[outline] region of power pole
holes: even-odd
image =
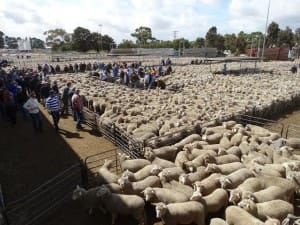
[[[267,17],[266,19],[265,30],[263,42],[262,57],[262,62],[264,58],[265,46],[267,32],[268,20],[269,16],[270,4],[270,0],[269,0],[268,5]]]
[[[178,31],[174,30],[176,31],[173,31],[173,35],[175,41],[176,40]]]

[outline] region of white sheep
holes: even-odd
[[[185,145],[186,145],[193,142],[197,141],[201,141],[202,139],[200,135],[198,134],[193,134],[191,135],[190,135],[174,145],[174,146],[178,148],[179,151],[181,151]]]
[[[194,186],[194,190],[196,190],[202,194],[203,196],[207,195],[211,193],[216,189],[221,187],[220,185],[219,178],[223,175],[219,173],[215,173],[206,178],[201,181],[196,181],[193,186]]]
[[[213,213],[217,213],[221,210],[226,208],[228,204],[228,194],[226,190],[219,188],[215,190],[210,194],[206,196],[202,196],[202,195],[199,191],[195,191],[191,197],[190,200],[193,201],[198,201],[202,203],[205,206],[207,215],[208,214]]]
[[[252,172],[248,169],[246,168],[242,168],[238,170],[225,176],[220,177],[219,181],[223,189],[231,189],[235,188],[245,181],[247,179],[254,176]]]
[[[141,159],[130,159],[130,157],[123,153],[123,154],[120,155],[120,163],[122,171],[128,170],[132,172],[136,172],[141,169],[148,165],[152,164],[151,163],[149,160]]]
[[[178,167],[172,167],[170,168],[166,168],[161,171],[158,175],[159,177],[163,176],[167,176],[169,180],[179,180],[179,177],[183,174],[185,174],[185,172],[182,168]]]
[[[215,157],[209,154],[210,153],[206,153],[202,155],[200,155],[191,161],[185,162],[184,165],[184,169],[185,167],[188,171],[192,172],[196,171],[197,168],[201,166],[205,166],[209,163],[211,163],[215,161]]]
[[[298,171],[288,171],[286,175],[286,179],[290,180],[294,185],[295,186],[295,190],[296,194],[298,194],[299,196],[300,190],[300,172]]]
[[[231,136],[231,133],[225,132],[227,133],[224,133],[222,138],[221,139],[219,143],[220,145],[220,147],[222,147],[226,149],[228,149],[233,145],[230,140]]]
[[[225,211],[225,215],[226,221],[228,225],[280,225],[280,221],[276,219],[270,218],[268,218],[268,220],[264,222],[255,217],[243,209],[237,206],[228,206]]]
[[[239,169],[244,168],[244,165],[240,162],[235,162],[231,163],[218,165],[214,164],[208,164],[206,168],[206,171],[210,173],[220,173],[224,175],[227,175]]]
[[[175,203],[169,204],[167,205],[163,203],[159,203],[155,204],[156,216],[157,218],[161,218],[164,224],[167,225],[187,224],[194,223],[198,225],[205,225],[205,210],[204,206],[200,203],[195,201],[188,201],[190,202],[179,203]]]
[[[200,181],[209,176],[210,175],[209,171],[208,173],[203,165],[202,167],[198,167],[196,172],[185,174],[181,174],[179,177],[179,182],[180,182],[186,185],[192,186],[195,181]]]
[[[152,149],[152,150],[155,154],[156,156],[169,161],[174,161],[178,152],[178,148],[175,146],[164,146],[156,149]]]
[[[99,198],[97,198],[96,194],[100,187],[93,188],[86,190],[85,188],[79,187],[78,184],[72,194],[72,200],[76,200],[80,201],[81,204],[84,209],[84,210],[88,210],[88,212],[90,215],[92,214],[94,209],[99,209],[104,213],[106,212]]]
[[[293,205],[285,201],[277,199],[261,203],[256,203],[249,199],[246,199],[241,201],[238,205],[238,206],[242,208],[254,216],[264,221],[265,220],[269,217],[275,218],[281,221],[282,221],[286,218],[288,214],[292,214],[294,213],[294,209]]]
[[[212,218],[210,221],[210,225],[228,225],[225,220],[224,220],[220,218]]]
[[[222,126],[226,129],[232,130],[231,129],[238,124],[237,123],[237,122],[232,120],[228,120],[230,121],[226,121],[222,122]]]
[[[239,157],[235,155],[229,154],[225,155],[223,155],[215,157],[215,162],[213,163],[216,163],[218,165],[231,163],[235,162],[239,162],[241,161]]]
[[[220,141],[223,136],[223,134],[219,133],[215,133],[208,135],[206,134],[202,136],[202,139],[210,144],[219,144]]]
[[[241,149],[237,146],[232,146],[232,147],[226,150],[226,151],[228,154],[232,154],[238,156],[240,158],[242,154]]]
[[[189,161],[190,160],[192,160],[191,155],[190,155],[185,151],[182,151],[178,152],[178,153],[175,159],[175,164],[176,166],[181,168],[184,169],[185,165],[185,163]]]
[[[134,195],[127,195],[111,193],[108,188],[100,188],[97,192],[96,194],[98,198],[104,206],[107,211],[111,213],[112,217],[112,225],[114,224],[118,214],[125,215],[130,215],[134,217],[139,223],[141,225],[146,221],[144,209],[145,205],[144,201],[141,197]]]
[[[117,183],[118,177],[118,176],[110,171],[109,170],[113,165],[113,161],[111,160],[105,160],[104,164],[99,168],[97,174],[96,173],[96,178],[99,184],[116,183]]]
[[[153,164],[158,165],[162,167],[163,168],[165,168],[176,167],[175,163],[161,158],[157,157],[154,152],[150,151],[147,152],[146,151],[144,156],[152,163],[150,164]]]
[[[174,203],[179,202],[185,202],[189,200],[189,198],[184,194],[180,192],[177,192],[177,191],[165,188],[157,188],[147,187],[143,192],[145,199],[147,202],[156,203],[163,202],[166,204]]]
[[[139,181],[144,179],[149,176],[153,175],[157,175],[162,171],[162,167],[154,164],[150,164],[152,165],[148,165],[134,173],[133,173],[128,170],[124,171],[122,175],[122,177],[126,176],[128,177],[130,181]]]
[[[156,176],[150,176],[142,180],[135,182],[130,182],[128,178],[129,177],[122,177],[118,179],[118,182],[122,189],[125,194],[138,195],[142,196],[142,191],[146,189],[148,187],[161,187],[160,179]]]

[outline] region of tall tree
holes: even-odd
[[[279,26],[276,22],[272,21],[268,27],[267,32],[267,40],[266,42],[268,46],[277,45],[278,41],[278,36],[280,31]]]
[[[64,29],[58,28],[56,29],[51,29],[47,31],[46,31],[42,34],[46,35],[46,44],[50,46],[54,45],[55,44],[59,44],[63,42],[69,42],[71,41],[70,36],[71,38],[71,35],[67,33]]]
[[[216,47],[217,35],[217,29],[214,25],[213,27],[209,28],[208,32],[206,34],[206,38],[205,36],[206,41],[205,45],[207,46],[205,47]]]
[[[40,39],[33,37],[34,38],[30,38],[31,46],[32,50],[34,48],[44,49],[45,48],[45,44],[44,41],[43,41]]]
[[[278,42],[280,46],[285,45],[289,46],[291,48],[293,45],[294,47],[294,34],[291,28],[287,27],[286,28],[285,30],[281,30],[279,33],[278,38]]]
[[[122,41],[118,46],[118,48],[135,48],[136,46],[136,44],[131,40],[123,39]]]
[[[18,38],[14,37],[5,36],[5,41],[8,47],[8,48],[13,49],[17,49],[18,47],[18,40],[22,40],[21,39],[19,36]]]
[[[237,43],[237,38],[235,34],[225,34],[224,37],[224,45],[225,49],[230,50],[233,54],[236,50],[237,48],[236,41]]]
[[[200,37],[196,38],[196,39],[193,44],[193,47],[198,48],[204,47],[205,45],[205,39],[201,37]]]
[[[4,48],[4,34],[1,30],[0,33],[0,48]]]
[[[86,51],[90,50],[92,47],[90,43],[91,43],[91,34],[89,30],[85,28],[81,27],[77,27],[74,31],[72,36],[72,40],[73,48],[76,50],[85,52]]]
[[[225,40],[223,36],[219,34],[218,33],[216,39],[215,43],[215,47],[220,51],[223,52],[225,49]]]
[[[138,27],[140,28],[135,29],[135,32],[131,34],[131,36],[136,38],[137,39],[136,43],[140,45],[144,45],[148,43],[148,41],[153,40],[151,28],[143,26]]]
[[[241,54],[246,52],[247,43],[246,38],[247,35],[242,31],[240,32],[239,33],[237,37],[237,43],[236,41],[237,49],[236,55],[237,54]]]
[[[295,41],[298,47],[300,46],[300,27],[298,28],[296,28],[294,37],[295,39]]]

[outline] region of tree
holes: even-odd
[[[5,41],[8,47],[8,48],[13,49],[17,49],[18,47],[18,40],[22,40],[21,39],[20,37],[17,38],[13,37],[5,36]]]
[[[33,37],[34,38],[30,38],[31,46],[32,50],[34,48],[44,49],[45,48],[45,44],[44,41],[43,41],[40,39]]]
[[[236,45],[237,49],[236,54],[241,54],[246,52],[247,43],[246,38],[246,34],[242,31],[240,32],[239,33],[237,38]]]
[[[118,46],[118,48],[136,48],[136,44],[132,41],[131,40],[123,39],[122,41]]]
[[[193,44],[193,47],[197,48],[201,48],[205,46],[205,39],[201,37],[200,37],[196,38],[196,39]]]
[[[0,48],[4,48],[4,34],[1,30],[0,33]]]
[[[217,28],[214,26],[210,28],[206,34],[206,38],[205,36],[206,41],[205,46],[208,47],[216,47],[217,33]]]
[[[148,43],[148,40],[153,40],[151,28],[142,26],[138,27],[140,28],[135,29],[135,32],[131,34],[131,36],[136,38],[137,39],[136,43],[140,45],[144,45]]]
[[[92,44],[91,46],[92,41],[92,37],[90,32],[88,29],[81,27],[77,27],[74,31],[72,37],[72,41],[73,47],[75,50],[82,51],[84,52],[89,50],[92,49]]]
[[[224,46],[226,50],[230,50],[232,54],[233,53],[236,51],[237,47],[237,38],[235,34],[225,34],[224,37]]]
[[[70,42],[71,40],[71,34],[68,34],[64,29],[58,28],[56,29],[54,29],[46,31],[42,34],[46,35],[46,44],[50,46],[54,45],[55,44],[59,44],[63,42]]]
[[[300,27],[296,29],[295,32],[294,36],[295,40],[296,43],[299,48],[300,44]]]
[[[102,42],[103,50],[110,51],[111,48],[115,47],[115,40],[114,42],[113,38],[108,35],[104,35],[102,38]]]
[[[279,33],[278,38],[278,42],[280,46],[284,45],[288,45],[291,49],[292,46],[294,46],[294,35],[292,29],[288,27],[287,26],[285,30],[281,30]]]
[[[218,50],[223,52],[225,49],[225,40],[223,36],[219,34],[218,33],[216,38],[215,45],[215,46]]]
[[[175,39],[173,42],[173,48],[177,50],[186,48],[190,48],[190,42],[187,40],[183,38],[179,39]]]
[[[268,27],[267,32],[267,45],[277,45],[279,32],[280,31],[279,26],[276,22],[273,21]]]

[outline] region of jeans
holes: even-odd
[[[59,111],[51,111],[51,113],[55,129],[58,130],[58,124],[60,117]]]
[[[41,132],[42,128],[42,121],[40,113],[39,112],[37,113],[31,113],[30,115],[32,119],[34,129],[36,130],[40,130]]]
[[[80,111],[74,110],[75,115],[76,119],[76,128],[80,129],[81,127],[82,129],[81,122],[82,124],[83,115],[82,111]]]

